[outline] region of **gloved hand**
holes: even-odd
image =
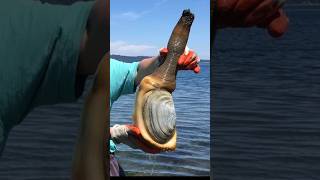
[[[134,149],[140,149],[144,151],[145,152],[154,154],[162,152],[159,150],[161,149],[156,149],[149,146],[142,137],[142,136],[139,129],[133,125],[121,125],[117,124],[110,128],[110,132],[111,138],[116,144],[118,144],[122,143],[127,145]]]
[[[248,27],[255,26],[267,29],[270,35],[274,37],[279,37],[287,31],[289,20],[281,7],[283,6],[284,0],[216,0],[216,6],[214,20],[217,24],[217,28],[232,27]]]
[[[185,50],[184,54],[180,56],[180,57],[178,61],[178,70],[192,70],[196,73],[199,73],[200,71],[200,67],[199,65],[200,59],[194,51],[189,49],[190,48],[186,47]],[[160,51],[160,57],[164,60],[168,52],[168,49],[166,48],[161,48]]]

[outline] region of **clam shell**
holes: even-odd
[[[167,142],[171,139],[174,134],[176,125],[176,114],[173,99],[171,94],[167,91],[159,89],[151,91],[145,98],[145,103],[143,109],[143,118],[145,122],[147,130],[153,139],[157,142],[163,144]]]

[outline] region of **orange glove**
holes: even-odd
[[[199,65],[200,59],[194,51],[189,49],[190,48],[186,47],[184,54],[181,55],[178,61],[178,70],[192,70],[196,73],[199,73],[200,71],[200,67]],[[167,48],[161,48],[160,51],[160,55],[164,60],[167,55],[168,51],[168,49]]]
[[[111,138],[116,144],[118,144],[122,143],[127,145],[134,149],[140,149],[147,153],[151,153],[154,154],[159,153],[162,151],[159,149],[157,149],[150,147],[144,139],[143,139],[139,129],[136,126],[132,125],[119,125],[117,124],[110,128],[110,132]]]
[[[132,125],[126,125],[129,129],[128,133],[129,135],[129,141],[130,141],[134,143],[141,149],[145,152],[154,154],[162,152],[159,150],[161,149],[157,149],[150,147],[142,137],[140,130],[136,126]]]
[[[248,27],[255,26],[267,29],[270,35],[274,37],[279,37],[287,31],[289,20],[281,7],[282,7],[285,1],[283,0],[216,0],[216,12],[214,20],[216,21],[218,28],[229,27]]]

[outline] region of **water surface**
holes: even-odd
[[[177,144],[177,148],[175,152],[169,152],[156,155],[148,155],[140,150],[134,150],[125,145],[118,146],[119,152],[116,154],[120,163],[126,172],[130,175],[184,175],[209,175],[210,162],[210,125],[209,121],[210,107],[209,103],[210,99],[210,94],[209,65],[209,61],[201,61],[201,74],[195,74],[189,71],[182,71],[178,73],[176,89],[173,94],[177,116],[177,131],[178,137]],[[131,117],[132,115],[135,99],[135,95],[128,95],[122,97],[116,102],[113,105],[111,113],[111,124],[125,124],[132,123]]]
[[[213,117],[212,121],[213,153],[212,159],[213,173],[215,179],[230,179],[234,180],[251,179],[257,180],[262,179],[319,179],[320,175],[320,34],[320,7],[308,7],[296,6],[287,8],[290,19],[289,32],[283,37],[277,40],[270,38],[262,29],[237,29],[221,31],[216,38],[216,58],[213,62],[213,77],[212,82],[214,87],[213,98]]]
[[[83,97],[77,103],[48,106],[44,106],[36,109],[19,125],[14,128],[10,134],[4,151],[0,161],[0,180],[41,179],[50,179],[54,180],[63,179],[69,179],[71,170],[71,165],[73,152],[80,121],[80,115],[83,104]],[[209,62],[202,61],[202,73],[197,75],[191,72],[183,72],[179,73],[178,78],[177,89],[174,93],[174,97],[177,114],[177,127],[178,133],[177,150],[174,152],[162,153],[158,155],[148,155],[138,150],[131,149],[124,145],[120,145],[117,155],[121,164],[128,175],[209,175],[210,162],[209,153],[210,135],[209,116]],[[111,124],[120,123],[118,124],[131,123],[131,114],[133,110],[134,95],[122,96],[114,105],[111,114]]]

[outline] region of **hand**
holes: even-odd
[[[178,61],[178,70],[192,70],[196,73],[199,73],[200,71],[200,67],[199,65],[200,59],[194,51],[189,49],[190,48],[186,47],[184,54],[181,55]],[[167,48],[161,48],[160,51],[160,56],[163,60],[167,56],[168,50]]]
[[[255,26],[267,29],[270,35],[274,37],[279,37],[283,35],[287,31],[289,20],[281,7],[283,6],[284,0],[216,0],[216,12],[214,20],[215,20],[217,24],[217,28],[232,27],[250,27]]]
[[[154,154],[159,153],[162,151],[159,149],[157,149],[150,147],[142,137],[142,136],[139,129],[136,126],[132,125],[119,125],[117,124],[110,128],[110,132],[112,140],[117,144],[122,143],[127,145],[134,149],[140,149],[147,153],[151,153]]]

